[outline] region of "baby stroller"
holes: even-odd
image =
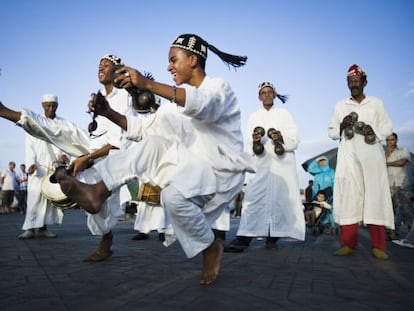
[[[305,210],[306,211],[312,210],[315,207],[320,207],[322,210],[315,220],[314,224],[308,227],[311,231],[313,235],[318,235],[327,232],[334,232],[335,226],[334,222],[333,217],[332,209],[325,208],[318,203],[314,201],[312,202],[304,202]],[[332,206],[333,196],[333,192],[331,186],[323,190],[326,196],[326,202]]]

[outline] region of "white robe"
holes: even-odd
[[[162,188],[173,182],[185,197],[190,198],[195,196],[215,194],[215,204],[219,200],[220,204],[231,201],[235,194],[229,200],[228,191],[232,192],[234,188],[241,189],[246,171],[254,172],[250,156],[242,151],[243,147],[242,137],[240,129],[240,111],[234,94],[228,86],[222,79],[206,77],[199,88],[186,86],[186,108],[182,108],[166,104],[160,107],[152,120],[141,119],[128,116],[127,138],[134,139],[145,137],[149,140],[157,140],[156,136],[161,136],[170,142],[164,154],[160,155],[160,164],[156,159],[144,164],[145,168],[140,170],[138,175],[136,169],[131,167],[119,167],[119,163],[128,163],[120,159],[146,157],[140,144],[133,146],[129,152],[110,162],[100,163],[99,171],[106,176],[103,181],[110,190],[120,186],[130,179],[139,176],[140,181],[154,183]],[[198,175],[197,165],[201,160],[213,169],[211,175]],[[207,212],[215,207],[208,204],[203,208]],[[213,96],[211,89],[219,89],[219,95]],[[199,182],[194,183],[190,176]],[[152,123],[150,127],[145,124]]]
[[[107,144],[110,144],[117,147],[121,150],[127,149],[132,142],[126,138],[121,128],[104,118],[100,117],[96,118],[98,126],[93,136],[89,137],[87,133],[69,121],[62,121],[57,118],[53,119],[49,119],[25,109],[21,109],[21,118],[17,123],[30,135],[48,142],[52,144],[71,156],[77,157],[81,155],[89,153]],[[109,232],[117,223],[119,218],[123,213],[120,200],[120,191],[118,188],[106,201],[100,211],[96,214],[88,214],[87,224],[91,233],[95,235],[102,235]],[[105,97],[113,109],[122,114],[133,113],[131,101],[130,97],[125,90],[114,88],[112,92]],[[101,180],[94,167],[92,167],[80,173],[76,176],[80,181],[91,184],[97,183]],[[108,157],[117,152],[116,150],[111,150]],[[105,96],[105,90],[101,91]]]
[[[149,135],[161,135],[171,141],[180,142],[184,141],[190,143],[194,140],[194,131],[190,119],[182,114],[183,108],[179,107],[175,104],[166,101],[155,113],[144,115],[127,116],[128,122],[127,134],[126,137],[130,140],[138,141]],[[152,205],[140,202],[137,208],[137,212],[134,229],[145,233],[151,230],[157,230],[160,232],[160,228],[167,228],[169,224],[162,206]],[[214,220],[212,227],[219,230],[226,231],[230,230],[230,217],[229,208],[223,210],[222,214],[218,218]],[[172,229],[169,227],[168,234],[172,234]],[[149,182],[148,178],[142,177],[144,181]],[[163,224],[163,227],[159,226]]]
[[[77,157],[90,152],[89,145],[89,138],[87,133],[75,125],[75,124],[64,119],[58,118],[50,119],[26,109],[21,109],[21,118],[16,124],[22,127],[29,135],[47,142],[55,146],[69,156]]]
[[[107,233],[115,227],[119,218],[125,213],[122,209],[122,202],[131,198],[121,198],[121,188],[112,192],[111,196],[104,202],[100,210],[97,214],[88,214],[87,224],[91,233],[95,235],[102,235]],[[103,117],[99,116],[96,119],[98,125],[96,130],[91,138],[89,148],[93,151],[109,144],[120,149],[111,149],[106,158],[110,157],[121,150],[127,150],[132,144],[131,140],[126,139],[124,131],[117,125]],[[131,99],[126,90],[122,89],[113,88],[110,94],[106,94],[105,89],[100,90],[112,108],[120,114],[133,113]],[[94,167],[93,167],[78,174],[77,178],[82,181],[91,184],[97,183],[101,180]],[[99,159],[98,162],[103,159]],[[126,188],[125,184],[123,187]]]
[[[156,230],[160,233],[164,233],[169,223],[164,210],[161,204],[150,204],[141,201],[137,202],[137,211],[135,215],[134,230],[147,234],[152,230]],[[148,113],[146,114],[140,114],[134,117],[128,116],[130,118],[128,122],[129,135],[125,135],[129,140],[139,141],[144,136],[150,135],[162,131],[162,128],[157,127],[158,122],[153,122],[160,116],[153,113]],[[176,133],[175,124],[170,124],[168,118],[167,118],[160,122],[163,123],[165,127],[169,126],[169,130],[163,132],[163,135],[169,135],[172,133]],[[164,114],[161,112],[161,117],[165,115],[174,114],[177,106],[167,103],[162,106],[161,111],[169,111],[168,113]],[[172,235],[172,230],[170,227],[168,233]],[[143,182],[139,183],[139,187],[143,187]],[[137,129],[133,125],[141,127]]]
[[[295,121],[287,110],[282,108],[272,107],[269,111],[263,108],[253,113],[249,119],[246,139],[248,148],[252,152],[252,141],[251,134],[256,126],[264,127],[266,134],[262,139],[265,149],[264,153],[255,157],[257,162],[257,168],[256,172],[246,186],[240,222],[237,235],[254,237],[259,236],[288,237],[300,240],[305,240],[305,222],[303,212],[303,207],[300,195],[294,150],[296,149],[299,143],[299,135]],[[281,156],[276,155],[274,151],[274,144],[267,136],[267,132],[270,127],[280,131],[284,140],[285,153]]]
[[[250,156],[243,152],[243,144],[240,126],[240,112],[237,100],[229,85],[222,79],[205,77],[199,88],[186,85],[186,103],[184,109],[177,109],[180,114],[175,117],[171,114],[164,116],[173,118],[167,124],[171,130],[166,131],[167,135],[160,134],[147,136],[126,152],[119,152],[114,156],[99,163],[97,168],[102,175],[102,179],[109,190],[115,189],[132,178],[137,177],[143,182],[149,182],[164,188],[171,185],[180,192],[182,196],[188,199],[215,196],[202,206],[203,213],[199,213],[200,207],[196,205],[187,205],[188,219],[193,220],[197,217],[200,229],[195,232],[186,223],[178,225],[170,218],[181,245],[189,258],[209,246],[214,238],[210,226],[222,211],[237,194],[243,185],[245,171],[254,171]],[[142,128],[142,124],[133,125],[132,121],[128,118],[128,133],[135,133],[139,136],[142,132],[135,132]],[[191,125],[191,131],[188,135],[180,136],[185,130],[185,124],[189,118]],[[161,106],[155,115],[154,123],[164,117]],[[152,125],[163,127],[164,122]],[[180,137],[172,140],[171,136]]]
[[[160,233],[164,232],[167,225],[164,210],[161,205],[155,205],[140,201],[141,202],[137,202],[137,209],[135,221],[134,226],[134,230],[147,234],[152,230],[156,230]]]
[[[392,133],[392,124],[381,100],[371,96],[368,96],[359,104],[350,98],[344,99],[336,104],[329,124],[328,135],[333,139],[340,139],[340,125],[344,117],[354,110],[359,116],[358,121],[362,121],[371,126],[377,137],[377,142],[372,145],[365,143],[362,135],[356,133],[352,139],[347,139],[343,136],[339,143],[335,176],[333,201],[335,205],[334,212],[335,221],[340,225],[347,225],[362,222],[366,224],[382,225],[394,229],[394,218],[384,152],[379,140],[383,140]]]
[[[55,207],[50,202],[41,192],[43,178],[47,178],[48,173],[53,171],[53,165],[61,151],[54,146],[44,141],[26,134],[25,137],[25,161],[27,166],[30,167],[33,163],[37,167],[34,173],[28,177],[27,208],[24,223],[22,229],[25,230],[44,227],[44,225],[61,224],[63,219],[63,214],[62,210]],[[65,120],[56,117],[55,120],[62,124],[65,124]]]

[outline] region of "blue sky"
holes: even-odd
[[[60,99],[58,114],[86,129],[91,117],[85,113],[89,95],[100,87],[97,76],[97,69],[100,57],[109,52],[120,56],[125,63],[142,71],[150,71],[157,80],[173,84],[172,79],[167,70],[169,45],[176,36],[182,33],[196,33],[223,51],[248,56],[247,65],[235,71],[227,68],[213,53],[209,54],[206,71],[209,75],[224,77],[230,82],[240,101],[244,129],[249,114],[262,106],[257,97],[257,85],[264,81],[273,81],[279,93],[290,95],[285,107],[291,112],[299,127],[301,142],[296,154],[301,188],[305,187],[310,176],[300,167],[301,163],[318,153],[337,146],[327,135],[327,128],[335,102],[349,95],[346,83],[346,71],[354,62],[364,68],[368,76],[366,94],[380,97],[384,102],[400,139],[400,144],[414,151],[414,0],[336,0],[259,0],[251,1],[229,0],[194,1],[180,0],[123,1],[91,0],[2,0],[0,4],[0,101],[14,109],[25,107],[41,113],[40,101],[43,93],[55,93]],[[11,159],[20,164],[24,161],[24,132],[10,122],[0,119],[0,169],[5,168]]]

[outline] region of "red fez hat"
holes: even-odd
[[[347,76],[361,75],[366,76],[366,74],[364,70],[359,66],[355,64],[354,64],[348,69]]]

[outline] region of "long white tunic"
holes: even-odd
[[[108,233],[117,224],[119,216],[123,216],[122,203],[131,199],[130,197],[121,197],[121,193],[128,194],[128,191],[122,191],[118,188],[105,202],[100,210],[97,214],[88,214],[87,223],[88,227],[92,234],[97,235],[102,235]],[[98,116],[96,119],[98,127],[91,137],[89,148],[93,151],[109,144],[118,148],[120,150],[112,149],[106,157],[110,157],[121,150],[126,150],[131,146],[132,142],[126,138],[123,131],[120,127],[104,117]],[[131,99],[126,90],[122,89],[113,88],[110,94],[106,94],[105,89],[100,90],[112,108],[116,111],[121,114],[133,113]],[[89,184],[93,184],[101,180],[94,167],[79,173],[78,179]],[[123,187],[126,188],[125,184]]]
[[[134,226],[134,230],[147,234],[152,230],[156,230],[161,233],[165,231],[165,229],[168,225],[165,215],[164,210],[161,205],[157,205],[151,204],[144,202],[137,202],[137,209],[135,221]]]
[[[272,107],[269,111],[263,108],[253,113],[249,119],[246,139],[248,148],[252,153],[252,143],[251,134],[256,126],[261,126],[267,131],[270,127],[280,131],[284,140],[285,153],[281,156],[276,155],[274,151],[274,143],[265,135],[261,140],[265,148],[264,153],[255,157],[257,162],[257,170],[255,174],[246,186],[241,217],[237,236],[263,236],[282,237],[289,237],[300,240],[305,240],[305,222],[303,212],[303,207],[300,195],[294,150],[299,146],[299,136],[296,124],[290,113],[284,108]]]
[[[367,96],[359,105],[350,97],[338,102],[335,106],[328,130],[328,135],[335,140],[340,139],[340,125],[344,117],[354,110],[359,116],[358,120],[364,122],[372,127],[377,137],[377,142],[372,145],[365,143],[362,135],[357,134],[351,139],[341,138],[338,149],[333,202],[335,202],[334,215],[335,221],[341,225],[355,224],[362,221],[366,224],[383,225],[390,228],[394,228],[394,218],[384,153],[383,148],[379,141],[384,139],[392,133],[392,123],[385,110],[383,102],[377,97]]]
[[[98,125],[97,129],[91,137],[83,130],[78,127],[74,124],[65,120],[63,121],[57,118],[53,119],[49,119],[23,108],[21,118],[16,124],[23,127],[27,133],[52,144],[71,156],[77,157],[81,155],[89,153],[106,145],[110,144],[117,147],[121,150],[127,149],[132,142],[126,138],[121,128],[104,118],[100,117],[96,118]],[[118,223],[118,217],[122,215],[120,192],[117,190],[110,196],[104,204],[99,213],[95,214],[88,214],[87,225],[92,234],[97,235],[101,235],[110,231]],[[104,89],[102,91],[112,108],[122,114],[132,113],[130,97],[125,90],[114,88],[110,94],[105,94]],[[94,184],[101,180],[94,167],[77,174],[77,178],[85,183]],[[110,151],[109,157],[118,151]]]
[[[119,167],[119,163],[129,163],[126,158],[138,158],[143,157],[142,145],[138,144],[129,149],[128,154],[124,153],[120,157],[104,163],[99,163],[104,182],[110,190],[120,186],[130,179],[138,176],[141,182],[150,182],[163,188],[167,185],[173,183],[182,194],[187,198],[203,195],[215,194],[215,198],[204,206],[204,211],[207,212],[222,204],[229,202],[238,192],[233,193],[235,189],[241,189],[246,171],[254,172],[254,166],[249,155],[243,151],[243,144],[240,126],[240,110],[234,93],[223,79],[206,76],[199,88],[186,86],[186,104],[184,108],[168,105],[162,105],[154,115],[154,120],[149,122],[145,119],[128,117],[128,138],[147,136],[148,139],[157,139],[152,137],[158,135],[169,140],[170,144],[160,160],[155,163],[149,159],[144,169],[138,169],[134,167]],[[207,163],[212,170],[209,174],[198,174],[200,161]],[[151,129],[145,124],[152,122]]]
[[[41,193],[41,188],[42,180],[49,172],[53,171],[53,162],[57,160],[58,155],[62,152],[54,146],[42,140],[36,138],[26,133],[25,138],[25,158],[26,166],[30,167],[34,163],[37,168],[34,174],[30,175],[28,179],[27,207],[24,224],[22,228],[25,230],[44,227],[44,225],[57,224],[61,224],[63,219],[63,212],[52,205],[50,201]],[[60,123],[64,124],[65,120],[56,117],[55,119]]]
[[[90,149],[93,150],[99,149],[108,144],[116,147],[120,149],[126,149],[133,143],[129,140],[125,138],[124,132],[121,127],[106,118],[102,116],[96,116],[97,128],[92,134],[90,141]],[[100,91],[105,97],[112,109],[123,115],[130,114],[135,114],[135,112],[132,108],[132,102],[131,97],[126,90],[115,88],[112,89],[111,93],[107,94],[104,88]]]

